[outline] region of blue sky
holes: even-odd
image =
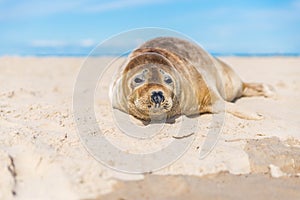
[[[49,1],[29,0],[0,0],[0,54],[25,54],[39,48],[52,48],[68,51],[66,47],[79,48],[91,48],[107,38],[120,32],[135,28],[148,27],[158,27],[174,29],[187,35],[199,42],[203,47],[211,52],[226,53],[300,53],[300,0],[229,0],[225,1],[205,0],[107,0],[100,1],[92,0],[53,0]]]

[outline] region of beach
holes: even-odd
[[[210,113],[199,117],[199,132],[194,133],[195,139],[189,148],[178,160],[162,169],[146,174],[137,174],[123,173],[104,166],[87,151],[79,136],[73,114],[73,92],[77,77],[85,58],[61,57],[8,57],[2,56],[0,62],[0,199],[10,199],[14,197],[21,199],[249,199],[300,199],[300,57],[220,57],[226,62],[247,82],[258,82],[270,84],[275,88],[276,95],[270,98],[260,97],[241,98],[236,101],[238,105],[261,114],[264,118],[260,120],[243,120],[226,113],[224,124],[215,147],[205,158],[199,160],[199,148],[207,136],[201,132],[207,128],[206,123],[211,117]],[[109,116],[109,102],[99,100],[96,95],[96,113],[106,136],[119,145],[137,152],[143,147],[147,148],[145,144],[135,144],[124,138],[114,129],[108,126],[114,122],[105,115]],[[155,148],[166,140],[166,135],[154,139],[151,147]],[[109,81],[104,81],[103,88],[109,88]],[[108,80],[112,77],[112,72],[108,71]]]

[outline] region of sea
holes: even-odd
[[[0,49],[0,56],[23,56],[28,57],[26,56],[35,57],[76,57],[99,56],[127,56],[132,51],[129,49],[125,49],[123,48],[119,49],[113,48],[115,49],[104,49],[92,47],[63,47],[65,48],[57,47],[30,47],[24,48]],[[279,56],[288,57],[296,57],[300,56],[300,51],[299,53],[291,52],[217,52],[208,50],[209,53],[214,56],[225,56],[248,57],[275,57]]]

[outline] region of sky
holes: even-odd
[[[224,1],[208,0],[102,0],[53,0],[49,1],[31,0],[0,0],[0,55],[35,54],[41,52],[53,51],[64,54],[79,52],[83,49],[89,50],[106,39],[121,32],[137,28],[150,27],[168,28],[184,34],[195,40],[210,52],[223,53],[300,53],[300,0],[228,0]]]

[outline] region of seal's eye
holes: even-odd
[[[169,77],[168,77],[164,80],[167,84],[171,84],[173,82],[171,78]]]
[[[142,83],[143,81],[143,79],[137,77],[137,78],[134,79],[134,82],[137,83]]]

